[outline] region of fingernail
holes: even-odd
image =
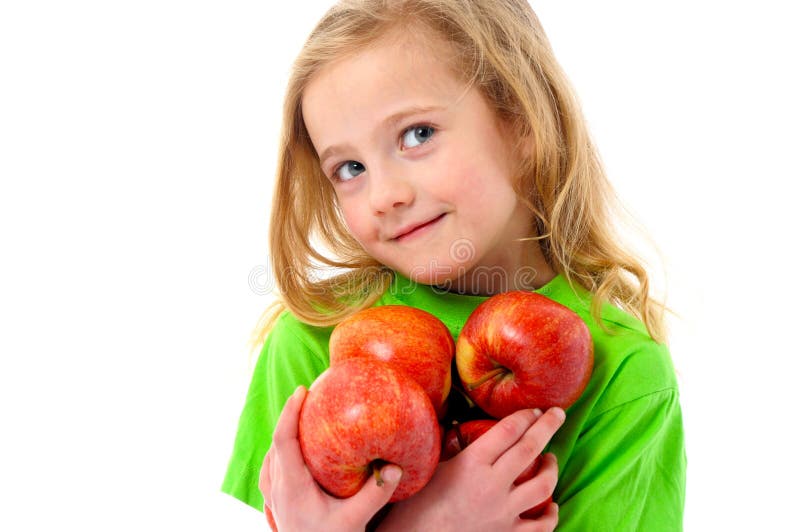
[[[542,415],[542,411],[538,408],[535,408],[533,411],[534,416],[539,417]]]
[[[556,416],[559,420],[563,422],[565,420],[566,416],[564,410],[558,407],[553,407],[553,411]]]
[[[402,475],[402,471],[399,467],[393,466],[389,466],[384,468],[381,472],[381,476],[386,482],[393,483],[398,483]]]

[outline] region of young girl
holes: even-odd
[[[585,320],[593,336],[595,362],[592,377],[581,398],[565,413],[558,408],[544,412],[520,411],[508,417],[450,461],[441,463],[429,485],[412,497],[392,506],[379,524],[386,530],[553,530],[660,530],[681,530],[685,480],[685,454],[677,384],[664,336],[661,306],[648,296],[648,274],[613,233],[613,198],[577,104],[534,13],[525,0],[346,0],[331,9],[314,29],[295,64],[285,102],[284,125],[271,226],[271,260],[282,299],[260,327],[256,344],[263,344],[243,412],[223,490],[259,509],[269,506],[280,530],[362,530],[389,498],[402,472],[394,465],[385,466],[383,487],[369,481],[353,498],[340,500],[324,494],[305,469],[297,438],[297,420],[306,389],[328,366],[328,341],[333,325],[356,311],[374,305],[398,304],[419,307],[441,318],[456,339],[467,317],[486,297],[508,290],[535,290],[571,308]],[[517,487],[513,483],[519,473],[543,450],[549,451],[538,475]],[[518,514],[553,495],[553,502],[538,520],[521,520]]]

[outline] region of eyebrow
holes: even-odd
[[[436,111],[440,111],[446,108],[440,105],[429,105],[427,106],[414,106],[403,109],[388,116],[381,121],[380,126],[389,127],[395,126],[409,116],[422,113]],[[333,145],[328,147],[323,150],[319,157],[320,165],[323,166],[327,159],[344,151],[351,147],[347,144],[343,145]]]

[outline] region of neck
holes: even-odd
[[[513,290],[521,290],[530,291],[540,288],[552,280],[556,275],[555,271],[546,260],[537,241],[532,239],[520,242],[519,248],[506,253],[506,257],[502,260],[498,260],[493,267],[478,266],[441,285],[437,285],[437,289],[459,294],[470,295],[490,296]]]

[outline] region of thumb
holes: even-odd
[[[394,464],[390,464],[383,467],[380,471],[380,481],[375,478],[369,478],[361,489],[351,499],[354,507],[359,509],[363,516],[368,519],[383,507],[388,502],[398,485],[402,476],[402,469]]]

